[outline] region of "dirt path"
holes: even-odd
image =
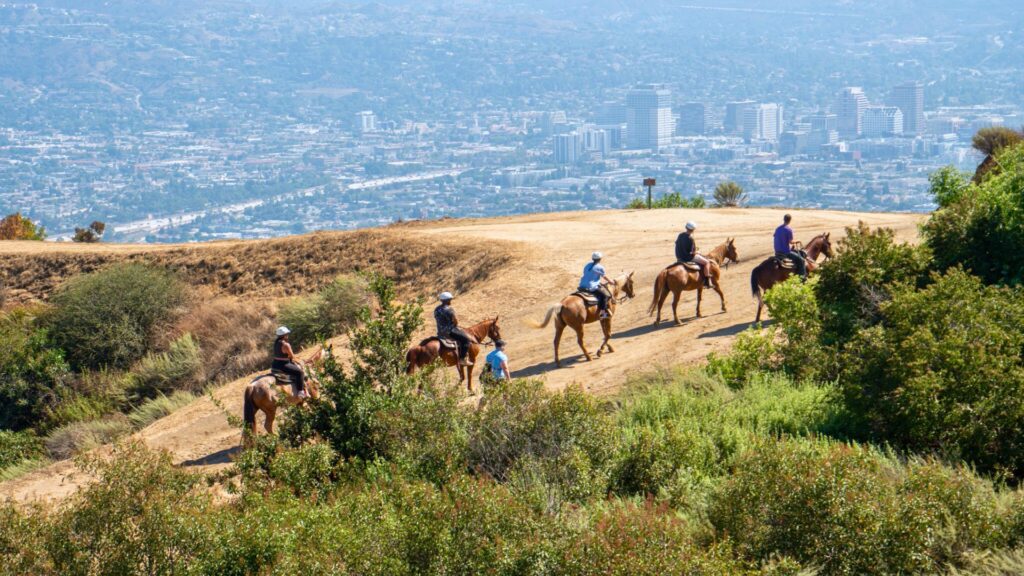
[[[487,281],[464,294],[457,294],[455,305],[463,322],[470,323],[499,313],[514,377],[540,377],[553,390],[577,382],[593,393],[608,394],[618,389],[632,373],[656,366],[698,362],[710,352],[725,349],[735,336],[750,325],[756,309],[749,288],[749,271],[771,253],[771,233],[781,220],[782,211],[761,209],[616,211],[549,214],[485,220],[436,222],[394,229],[396,234],[464,239],[468,250],[492,240],[514,241],[522,267],[496,271]],[[615,353],[584,363],[571,330],[562,337],[563,368],[554,369],[552,345],[553,326],[538,330],[529,326],[575,287],[580,271],[593,250],[602,250],[610,275],[636,271],[637,299],[620,306],[613,323]],[[656,328],[647,314],[655,274],[673,260],[674,240],[686,219],[698,222],[697,242],[703,252],[734,236],[741,261],[725,270],[722,279],[729,311],[722,313],[717,295],[706,291],[702,319],[694,319],[695,293],[685,293],[679,307],[682,326],[664,322]],[[136,434],[151,447],[170,451],[178,463],[200,471],[213,471],[228,465],[240,438],[237,430],[228,425],[226,415],[207,398],[202,398]],[[844,228],[863,220],[872,226],[892,227],[900,240],[915,240],[922,215],[858,213],[823,211],[794,211],[794,225],[798,239],[806,241],[820,232],[831,231],[834,240],[843,236]],[[60,462],[0,485],[0,498],[60,500],[86,481],[71,462]],[[222,386],[213,394],[231,414],[241,415],[241,392],[248,378]],[[600,328],[588,325],[585,342],[592,352],[600,343]]]

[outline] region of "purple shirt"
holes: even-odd
[[[793,231],[788,225],[784,224],[776,228],[774,235],[774,248],[775,252],[787,253],[792,251],[791,245],[793,241]]]

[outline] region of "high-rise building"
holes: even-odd
[[[628,148],[657,150],[670,144],[674,128],[671,110],[671,92],[666,88],[654,85],[633,88],[627,95],[626,104],[626,138]]]
[[[779,156],[789,156],[807,153],[809,146],[810,137],[808,131],[791,131],[783,132],[779,138]]]
[[[817,132],[838,131],[838,118],[836,114],[826,113],[821,113],[808,116],[806,121],[809,123],[811,132]]]
[[[899,135],[903,135],[903,116],[902,112],[898,107],[892,106],[867,106],[864,111],[862,123],[862,134],[866,137],[878,137]]]
[[[581,160],[582,152],[582,139],[577,132],[572,132],[565,134],[559,134],[554,137],[553,144],[554,159],[555,163],[565,165],[571,165],[576,164]]]
[[[723,127],[726,133],[737,135],[744,133],[744,121],[746,109],[756,106],[756,102],[750,100],[745,101],[727,102]]]
[[[683,104],[679,110],[679,116],[677,124],[677,133],[681,135],[703,135],[708,132],[710,123],[710,111],[703,103],[693,102]]]
[[[744,108],[743,125],[743,134],[745,139],[751,140],[777,141],[783,127],[782,116],[782,106],[774,103],[763,103]]]
[[[563,110],[547,112],[543,115],[541,125],[543,132],[547,135],[564,133],[569,131],[569,126],[566,114]]]
[[[376,123],[376,115],[371,111],[362,111],[356,114],[356,125],[360,133],[374,132],[377,128]]]
[[[857,138],[861,135],[864,110],[868,105],[868,100],[862,89],[858,87],[847,87],[842,90],[838,96],[835,113],[838,117],[838,132],[840,137],[848,140]]]
[[[583,147],[587,152],[600,154],[603,157],[607,157],[610,153],[612,148],[611,143],[611,137],[608,131],[601,129],[589,129],[583,132]]]
[[[918,135],[924,133],[926,127],[924,111],[924,85],[915,81],[894,87],[890,96],[889,104],[899,108],[903,116],[903,134]]]

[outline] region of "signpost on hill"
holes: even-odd
[[[656,183],[656,179],[652,178],[646,178],[643,180],[643,184],[647,189],[647,208],[650,209],[652,208],[652,190]]]

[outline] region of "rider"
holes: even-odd
[[[579,291],[588,293],[594,296],[597,300],[601,319],[606,319],[612,317],[608,308],[608,303],[610,296],[602,281],[610,283],[612,281],[607,278],[605,269],[600,262],[603,256],[600,251],[592,253],[592,261],[585,266],[578,288]]]
[[[685,225],[685,231],[678,235],[675,246],[675,253],[677,262],[684,263],[692,261],[700,265],[703,272],[705,286],[711,289],[711,274],[710,261],[699,253],[695,242],[693,238],[693,234],[696,228],[696,223],[692,221],[688,221]]]
[[[434,316],[437,326],[437,334],[439,339],[449,339],[456,342],[460,366],[472,366],[473,362],[467,358],[472,339],[458,325],[458,320],[454,309],[451,305],[454,296],[449,292],[444,292],[439,295],[440,304],[434,309]]]
[[[273,351],[272,371],[281,371],[290,377],[297,392],[296,396],[303,398],[307,397],[304,372],[294,354],[292,347],[288,341],[291,330],[284,326],[277,327]]]
[[[794,235],[792,228],[789,225],[792,219],[791,214],[785,214],[784,219],[784,223],[777,228],[774,233],[774,248],[776,257],[780,259],[788,259],[792,261],[803,282],[807,281],[807,267],[805,259],[802,253],[795,248]]]
[[[497,380],[511,380],[508,364],[508,357],[505,353],[506,342],[499,339],[494,342],[495,346],[495,350],[489,353],[485,359],[490,369],[491,376]]]

